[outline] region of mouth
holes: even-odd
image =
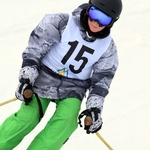
[[[94,28],[98,28],[99,26],[94,23],[91,23],[92,27]]]
[[[98,30],[99,28],[99,26],[97,22],[92,21],[91,24],[91,28],[95,29],[93,30]]]

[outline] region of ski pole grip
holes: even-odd
[[[26,89],[23,93],[24,97],[27,98],[31,98],[33,95],[33,91],[30,89]]]
[[[90,126],[92,124],[93,120],[91,116],[86,116],[84,122],[86,126]]]

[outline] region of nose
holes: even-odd
[[[98,22],[93,20],[94,21],[91,21],[94,26],[97,27],[99,26]]]

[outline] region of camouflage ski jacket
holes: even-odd
[[[91,99],[96,97],[101,100],[101,105],[103,105],[104,99],[108,93],[111,82],[115,74],[118,64],[118,60],[116,47],[112,38],[108,47],[101,57],[93,65],[91,77],[85,80],[70,78],[64,77],[52,71],[52,70],[42,63],[42,59],[46,56],[53,46],[57,45],[60,41],[64,30],[65,30],[69,18],[69,14],[65,13],[60,13],[58,14],[47,14],[32,32],[29,39],[28,46],[23,53],[23,60],[22,67],[27,66],[36,66],[39,72],[39,75],[34,84],[34,90],[40,97],[54,99],[61,99],[70,97],[74,97],[78,98],[82,100],[87,90],[89,91],[87,99]],[[82,37],[88,41],[88,42],[92,42],[88,36],[87,36],[86,32],[80,24],[80,14],[83,9],[79,7],[72,12],[72,16],[76,24],[79,28],[81,32]]]

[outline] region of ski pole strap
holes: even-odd
[[[39,118],[39,123],[40,121],[44,115],[42,105],[40,100],[38,94],[34,93],[36,97],[39,109],[39,113],[40,117]]]

